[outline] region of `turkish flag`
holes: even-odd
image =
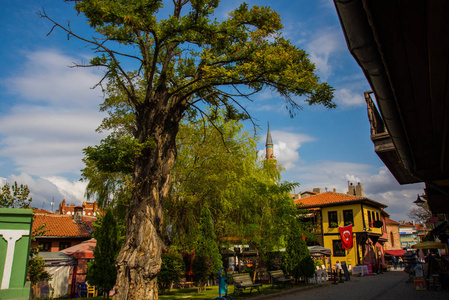
[[[342,249],[349,249],[353,247],[353,238],[352,229],[353,225],[351,223],[350,225],[343,227],[339,227],[342,244]]]

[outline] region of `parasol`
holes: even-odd
[[[442,243],[430,241],[425,241],[427,242],[424,242],[413,245],[412,246],[411,248],[416,249],[445,249],[446,247],[446,245]]]
[[[320,246],[316,245],[318,246],[309,246],[308,248],[311,254],[311,255],[315,256],[316,255],[325,255],[330,256],[331,254],[331,250],[328,248],[327,248]]]
[[[60,251],[61,252],[67,255],[76,259],[80,258],[93,259],[94,257],[93,251],[94,251],[96,244],[96,240],[92,238],[92,239],[83,242],[74,246],[65,249]]]

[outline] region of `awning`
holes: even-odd
[[[388,254],[394,256],[401,256],[405,254],[407,252],[403,250],[385,250],[385,254]]]

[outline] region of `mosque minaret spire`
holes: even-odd
[[[269,121],[268,124],[268,128],[266,142],[266,158],[267,160],[275,158],[273,152],[273,144],[271,135],[269,125]]]

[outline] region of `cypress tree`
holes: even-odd
[[[293,220],[291,224],[289,232],[287,236],[286,243],[287,243],[286,248],[283,259],[283,265],[284,271],[294,277],[297,282],[300,277],[311,277],[314,273],[314,264],[310,254],[310,252],[304,239],[303,238],[304,235],[299,225],[297,220]]]
[[[105,215],[98,220],[95,224],[96,229],[93,235],[93,237],[98,241],[94,250],[94,260],[88,264],[87,275],[87,280],[90,284],[101,288],[106,295],[109,295],[109,291],[112,290],[115,284],[117,276],[117,271],[115,263],[123,241],[124,234],[117,221],[110,210],[107,210]]]

